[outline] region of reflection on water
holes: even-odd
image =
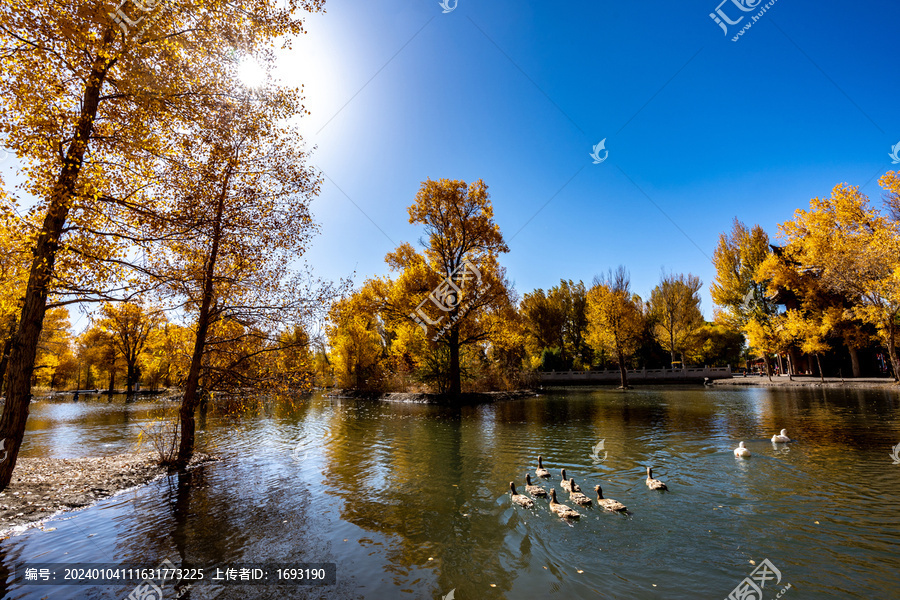
[[[451,410],[428,406],[314,398],[292,409],[273,406],[254,416],[208,415],[201,423],[204,442],[226,458],[185,475],[169,477],[46,524],[56,531],[33,530],[0,543],[0,568],[6,569],[4,598],[125,598],[131,587],[34,587],[11,585],[11,567],[27,562],[172,562],[208,566],[242,562],[335,562],[339,584],[328,588],[194,586],[184,598],[439,598],[453,589],[458,600],[554,595],[572,598],[652,598],[725,597],[767,557],[792,587],[784,598],[888,597],[899,584],[897,551],[900,465],[893,465],[889,453],[900,440],[897,392],[823,389],[714,389],[668,387],[621,391],[567,390],[536,398]],[[81,402],[45,401],[33,405],[23,456],[70,456],[107,454],[133,449],[141,428],[165,411],[164,402],[109,403],[106,399]],[[549,514],[546,500],[537,500],[535,509],[512,508],[506,490],[511,479],[523,488],[525,472],[533,471],[541,453],[558,493],[560,467],[589,491],[599,481],[606,495],[629,506],[626,517],[584,507],[580,522],[569,524]],[[643,483],[648,464],[671,492],[650,492]],[[785,427],[794,444],[772,444],[768,438]],[[738,461],[731,451],[742,440],[754,457]],[[602,438],[607,459],[596,462],[591,453]]]

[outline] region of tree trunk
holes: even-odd
[[[8,366],[9,378],[7,397],[0,420],[0,436],[7,458],[0,463],[0,490],[5,489],[10,482],[27,422],[31,397],[31,385],[38,340],[43,326],[49,285],[52,275],[60,240],[71,205],[98,109],[101,89],[113,60],[108,50],[115,38],[113,29],[107,27],[86,83],[78,123],[50,198],[46,214],[32,251],[34,256],[24,297],[18,330],[12,342]]]
[[[861,373],[860,368],[859,358],[857,349],[851,344],[847,344],[848,349],[851,359],[852,375],[855,378],[859,378]]]
[[[448,342],[450,354],[449,365],[449,394],[454,401],[458,400],[461,394],[461,380],[460,357],[459,330],[455,324],[451,329]]]
[[[9,358],[12,342],[15,334],[18,321],[14,318],[11,323],[9,332],[3,346],[2,354],[2,358],[0,358],[0,396],[3,393],[6,376],[7,367],[9,362]]]
[[[621,388],[624,390],[628,389],[627,375],[627,371],[624,356],[622,352],[617,352],[619,366],[620,372]]]
[[[230,181],[230,168],[225,175],[218,201],[215,220],[213,226],[212,244],[204,275],[204,283],[198,319],[197,332],[189,373],[185,385],[184,396],[179,414],[181,430],[181,437],[175,465],[179,470],[185,470],[193,455],[195,434],[195,423],[194,414],[200,400],[198,392],[199,378],[209,325],[214,288],[215,266],[219,250],[225,199]]]
[[[195,433],[195,425],[194,414],[201,398],[198,392],[201,364],[210,320],[209,318],[212,296],[212,286],[210,280],[210,285],[205,285],[198,321],[197,334],[188,376],[185,385],[184,396],[180,410],[179,416],[181,428],[181,435],[178,453],[175,466],[182,471],[188,464],[193,456]]]
[[[126,374],[126,395],[130,398],[133,394],[134,390],[135,368],[135,364],[128,364]]]
[[[674,327],[670,322],[669,338],[670,336],[670,365],[674,370],[675,364],[675,354],[676,356],[675,348],[674,331]],[[682,362],[682,369],[684,366]]]
[[[571,369],[572,366],[568,364],[568,355],[566,350],[565,341],[561,333],[558,339],[560,350],[560,356],[563,364],[565,364],[567,369]]]
[[[893,318],[889,320],[888,335],[888,350],[893,370],[893,377],[895,381],[900,381],[900,358],[898,358],[896,347],[896,326]]]
[[[817,352],[815,355],[819,372],[821,382],[825,384],[824,371],[823,373],[820,357],[820,353]]]
[[[792,346],[789,350],[787,354],[792,375],[796,376],[800,374],[798,371],[798,366],[800,363],[797,352],[796,348]]]
[[[111,397],[114,391],[115,375],[115,368],[111,366],[110,371],[110,376],[108,389],[108,393]]]
[[[764,364],[767,376],[770,382],[772,379],[772,370],[770,361],[770,357],[766,354],[763,355],[764,360]]]

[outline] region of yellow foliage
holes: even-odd
[[[896,352],[898,320],[900,313],[900,231],[897,220],[890,218],[871,206],[868,198],[855,187],[841,184],[834,187],[829,197],[812,199],[808,210],[798,209],[793,218],[780,226],[781,235],[786,239],[794,261],[801,272],[813,274],[824,289],[845,297],[851,305],[850,315],[875,326],[889,354],[896,374],[900,373],[900,362]],[[896,173],[887,173],[880,181],[883,188],[891,194],[898,189]],[[826,321],[824,316],[817,327],[826,327],[848,316],[833,310]],[[810,335],[809,343],[815,347],[817,335]]]
[[[643,304],[639,296],[631,294],[627,280],[622,278],[615,282],[612,274],[606,282],[598,282],[588,291],[587,300],[588,328],[587,340],[596,351],[611,354],[622,368],[626,360],[636,351],[644,325]],[[619,273],[624,274],[621,268]]]
[[[766,300],[766,286],[757,279],[759,266],[766,260],[770,252],[768,236],[758,224],[750,229],[736,218],[730,234],[722,233],[713,256],[713,262],[716,269],[716,276],[710,285],[710,292],[713,302],[722,308],[716,315],[718,320],[734,329],[738,329],[754,314],[758,317],[759,313],[774,314],[774,307]]]

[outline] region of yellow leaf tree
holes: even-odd
[[[805,314],[798,310],[792,310],[785,311],[784,326],[790,339],[799,343],[802,352],[816,357],[820,379],[824,384],[824,374],[820,357],[821,353],[829,351],[831,347],[826,338],[831,330],[830,323],[816,314]]]
[[[52,388],[62,385],[67,382],[71,375],[75,375],[73,345],[73,338],[70,330],[69,313],[67,309],[59,307],[47,311],[45,326],[39,339],[34,376],[34,384],[40,387],[48,386]]]
[[[900,360],[897,353],[898,318],[900,318],[900,229],[897,221],[873,207],[866,196],[856,187],[841,184],[834,187],[829,197],[811,199],[809,210],[797,209],[794,218],[780,225],[781,233],[793,250],[795,259],[801,268],[815,274],[824,288],[847,297],[853,302],[852,312],[855,317],[874,325],[889,355],[895,379],[900,375]],[[895,173],[889,173],[880,179],[881,186],[890,192],[897,184]]]
[[[126,394],[129,398],[133,395],[135,385],[139,380],[139,360],[147,345],[148,340],[152,332],[159,327],[161,321],[158,311],[146,310],[139,304],[135,302],[124,302],[122,303],[105,303],[100,310],[100,318],[96,324],[111,336],[114,345],[125,362],[126,366]]]
[[[331,356],[336,384],[348,388],[355,388],[360,390],[379,389],[385,378],[385,355],[384,340],[379,330],[380,325],[374,302],[370,285],[332,304],[326,329],[331,349]]]
[[[623,265],[614,270],[610,270],[605,278],[596,277],[593,285],[587,294],[588,341],[597,352],[605,352],[614,356],[619,366],[622,389],[628,389],[627,376],[627,361],[637,349],[645,324],[645,317],[640,297],[630,292],[630,278]]]
[[[716,269],[716,276],[710,285],[710,292],[713,302],[721,308],[716,314],[717,320],[736,331],[743,331],[749,335],[746,326],[751,319],[755,320],[753,337],[758,341],[769,338],[761,335],[761,331],[774,331],[774,327],[764,322],[777,314],[777,306],[768,298],[766,281],[759,278],[759,267],[771,253],[768,236],[758,224],[750,228],[736,218],[730,233],[721,234],[713,256],[713,263]],[[760,350],[765,363],[767,375],[771,377],[770,353],[762,349],[773,344],[750,344]]]
[[[297,128],[284,125],[281,119],[303,112],[296,92],[271,85],[221,99],[189,127],[173,135],[168,144],[176,150],[158,167],[164,175],[149,186],[156,203],[155,211],[144,216],[148,231],[143,269],[150,281],[158,281],[158,293],[193,317],[195,337],[179,418],[181,436],[176,466],[185,467],[193,455],[196,411],[201,399],[201,378],[207,389],[229,388],[275,382],[273,371],[260,363],[262,355],[284,351],[281,341],[293,346],[287,328],[307,322],[330,294],[329,286],[312,280],[293,266],[317,230],[309,210],[310,199],[319,191],[320,178],[308,165]]]
[[[674,367],[676,354],[680,354],[684,361],[684,355],[694,335],[704,323],[700,308],[700,298],[699,294],[702,284],[698,276],[681,274],[675,275],[670,273],[663,275],[659,284],[652,290],[649,304],[650,314],[653,324],[652,332],[662,347],[670,353],[672,366]]]
[[[501,335],[499,316],[510,315],[513,305],[511,287],[499,262],[499,255],[508,251],[499,227],[493,220],[493,209],[486,184],[480,179],[468,185],[465,181],[444,179],[436,181],[429,179],[422,183],[414,203],[408,209],[411,224],[423,225],[425,235],[423,252],[419,254],[410,244],[403,244],[385,258],[388,264],[399,276],[382,290],[380,310],[391,329],[400,328],[415,331],[429,341],[425,354],[439,382],[438,386],[451,402],[458,402],[462,389],[461,351],[491,342]]]
[[[152,15],[122,14],[105,1],[85,0],[64,10],[49,0],[3,0],[0,4],[0,40],[4,74],[0,81],[0,129],[24,166],[25,191],[38,200],[34,209],[38,226],[31,240],[32,258],[16,333],[10,350],[7,398],[0,422],[0,434],[9,458],[0,465],[0,490],[9,484],[25,429],[37,345],[58,260],[71,266],[68,288],[75,292],[85,289],[83,282],[116,281],[126,276],[117,266],[127,255],[127,238],[105,235],[136,220],[149,204],[141,191],[158,157],[167,153],[167,136],[190,124],[233,87],[237,70],[231,57],[233,52],[272,55],[270,45],[275,38],[302,33],[298,10],[321,8],[320,0],[259,1],[250,6],[225,0],[208,0],[201,9],[191,3],[155,3]]]

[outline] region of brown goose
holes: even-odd
[[[601,486],[597,484],[594,489],[598,495],[598,499],[597,501],[599,506],[609,511],[617,512],[626,510],[626,506],[616,500],[603,498]]]
[[[538,467],[535,472],[536,476],[540,478],[550,478],[551,476],[547,469],[543,468],[542,461],[542,456],[538,456]]]
[[[533,500],[532,500],[526,496],[517,493],[514,482],[510,482],[510,490],[511,498],[512,502],[520,506],[527,508],[532,508],[534,504]]]
[[[550,489],[550,500],[549,504],[550,510],[562,518],[566,518],[575,519],[580,518],[581,514],[565,505],[561,504],[557,501],[555,489]]]
[[[579,491],[570,491],[570,500],[575,503],[580,505],[587,506],[591,505],[591,500],[585,495]],[[573,478],[570,478],[570,489],[574,489],[578,487],[575,483]]]
[[[576,484],[573,489],[571,479],[566,476],[566,470],[562,467],[561,472],[562,480],[560,486],[566,491],[570,493],[575,492],[582,492],[581,488]]]
[[[526,481],[526,492],[536,497],[547,497],[547,492],[542,486],[536,485],[532,485],[530,477],[530,473],[525,475]]]
[[[650,490],[667,490],[666,484],[657,479],[652,478],[652,471],[651,467],[647,467],[647,473],[646,484]]]

